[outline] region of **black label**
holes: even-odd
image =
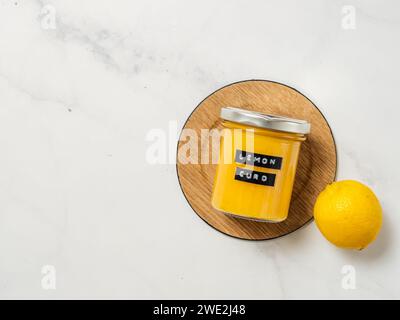
[[[236,168],[235,176],[235,180],[236,180],[257,184],[267,186],[274,186],[275,182],[276,175],[274,174],[256,171],[240,168]]]
[[[244,164],[266,168],[277,169],[281,169],[282,163],[282,157],[278,157],[274,156],[260,154],[256,153],[252,153],[240,150],[236,150],[235,160],[237,163]]]

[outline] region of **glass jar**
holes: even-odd
[[[221,108],[224,129],[221,136],[219,160],[215,176],[212,198],[212,206],[218,210],[238,217],[268,222],[280,222],[287,218],[301,144],[306,138],[306,134],[310,133],[310,124],[306,121],[271,115],[230,107]]]

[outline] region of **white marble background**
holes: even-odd
[[[321,1],[314,0],[248,1],[101,1],[97,0],[67,1],[0,0],[0,298],[253,298],[257,299],[328,298],[400,298],[400,215],[399,136],[400,4],[397,0]],[[314,101],[328,118],[336,138],[339,155],[338,178],[358,179],[370,185],[380,198],[384,209],[384,225],[378,240],[363,252],[342,251],[325,242],[313,223],[290,235],[273,241],[251,242],[230,238],[209,227],[192,212],[179,188],[174,165],[151,165],[145,162],[146,134],[151,128],[167,128],[169,120],[177,120],[181,126],[195,106],[207,95],[222,86],[236,81],[253,78],[274,80],[294,86]],[[45,264],[56,268],[56,289],[42,287],[42,268]],[[342,288],[343,265],[352,265],[356,271],[356,289]],[[355,29],[346,29],[344,5],[355,6]],[[48,15],[53,8],[55,12],[55,26]]]

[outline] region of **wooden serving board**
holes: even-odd
[[[215,210],[211,205],[211,197],[216,164],[184,164],[177,161],[177,173],[182,190],[191,207],[203,220],[216,229],[228,235],[242,239],[255,240],[262,240],[275,238],[293,232],[311,220],[313,216],[313,207],[317,196],[325,187],[335,179],[337,162],[335,142],[330,128],[326,120],[320,111],[309,99],[293,88],[275,82],[259,80],[250,80],[232,84],[224,87],[211,94],[199,104],[189,117],[184,127],[194,129],[200,138],[200,130],[213,128],[222,129],[221,121],[219,116],[221,107],[226,106],[232,106],[272,114],[307,120],[311,123],[311,131],[301,149],[288,218],[284,222],[274,223],[257,222],[232,217]],[[185,142],[180,139],[178,150]],[[203,147],[199,145],[199,150]]]

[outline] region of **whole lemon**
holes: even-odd
[[[359,182],[352,180],[345,180],[332,183],[329,185],[319,194],[314,207],[314,216],[317,226],[326,239],[337,246],[342,248],[357,249],[361,250],[373,241],[379,233],[382,223],[382,210],[379,201],[371,189]]]

